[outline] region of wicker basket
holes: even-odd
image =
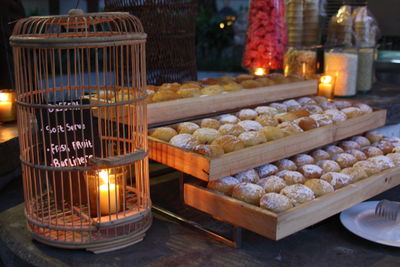
[[[181,82],[187,80],[197,80],[197,73],[195,53],[195,25],[197,1],[193,0],[165,0],[145,1],[131,0],[127,1],[117,0],[105,0],[105,9],[108,11],[122,11],[129,12],[138,17],[141,21],[145,31],[148,35],[146,46],[147,80],[148,84],[160,84],[166,82]]]

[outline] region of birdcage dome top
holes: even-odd
[[[101,45],[108,43],[123,42],[135,40],[146,40],[146,35],[144,32],[142,24],[138,18],[126,12],[104,12],[100,13],[88,13],[51,16],[35,16],[18,20],[15,26],[10,41],[11,45],[16,46],[36,46],[59,47],[68,44],[68,46],[84,46],[86,42],[92,46]]]

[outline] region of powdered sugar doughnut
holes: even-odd
[[[231,176],[227,176],[219,179],[208,182],[208,183],[207,187],[210,189],[215,190],[222,193],[227,195],[231,195],[233,189],[239,182],[237,179]]]
[[[162,140],[166,142],[169,142],[171,138],[178,134],[173,128],[169,127],[161,127],[157,128],[152,131],[151,132],[150,136]]]
[[[302,109],[306,110],[307,111],[312,114],[319,114],[323,113],[323,109],[319,106],[318,105],[314,105],[306,104],[308,105],[303,105]]]
[[[264,114],[258,116],[256,116],[258,117],[254,120],[259,123],[263,126],[277,126],[279,123],[277,119],[269,116],[270,115]]]
[[[320,107],[325,110],[332,109],[337,109],[336,105],[332,102],[328,101],[323,101],[319,103]]]
[[[231,124],[227,123],[222,125],[221,125],[219,129],[218,130],[221,135],[231,135],[238,136],[242,133],[245,132],[245,129],[241,126],[237,124]]]
[[[173,145],[184,149],[188,149],[189,150],[193,148],[200,143],[197,137],[190,134],[183,133],[185,134],[180,134],[173,136],[169,142],[169,143]]]
[[[358,161],[366,160],[367,158],[367,156],[361,151],[357,149],[350,149],[352,150],[347,150],[346,153],[352,154],[357,160]]]
[[[309,97],[302,97],[298,99],[297,98],[297,102],[301,105],[311,104],[314,105],[318,103],[313,99]]]
[[[333,102],[338,109],[342,109],[351,107],[352,105],[352,103],[348,101],[342,100],[344,101],[333,101]]]
[[[327,115],[323,114],[313,114],[309,116],[316,121],[320,127],[333,124],[333,120]]]
[[[352,177],[352,181],[355,182],[368,177],[368,175],[364,168],[351,167],[349,168],[345,168],[340,172],[348,175]]]
[[[376,156],[383,155],[383,153],[379,148],[372,146],[365,146],[367,147],[362,147],[361,150],[367,157],[372,157]]]
[[[239,120],[236,116],[229,114],[226,114],[219,116],[218,119],[220,123],[225,124],[229,123],[230,124],[235,124],[239,122]]]
[[[275,193],[266,193],[268,194],[264,194],[260,200],[260,207],[271,211],[277,213],[282,212],[289,209],[293,207],[293,205],[289,198],[283,195]]]
[[[323,169],[316,165],[312,164],[306,164],[300,167],[299,168],[299,172],[303,174],[303,176],[307,179],[319,178],[321,177],[323,173]]]
[[[260,132],[254,131],[250,131],[252,132],[245,132],[241,133],[238,137],[243,142],[246,147],[253,146],[259,144],[264,143],[267,141],[265,135]]]
[[[317,162],[321,160],[329,160],[331,157],[329,153],[321,149],[318,149],[313,151],[312,150],[311,155],[315,160]]]
[[[341,170],[341,168],[338,163],[332,160],[320,160],[322,161],[318,161],[317,164],[319,167],[323,169],[324,173],[331,172],[340,172]]]
[[[349,140],[345,140],[347,141],[343,141],[338,144],[338,146],[342,148],[342,149],[346,151],[346,150],[355,149],[360,149],[361,147],[357,142]]]
[[[238,112],[238,116],[240,120],[251,120],[255,119],[258,115],[258,114],[255,110],[251,109],[243,109]]]
[[[328,182],[336,189],[342,188],[343,187],[351,183],[352,183],[352,177],[348,175],[343,173],[333,172],[329,172],[322,175],[320,179],[324,180]]]
[[[276,174],[279,171],[277,166],[276,166],[272,164],[267,164],[260,166],[256,168],[255,168],[258,173],[259,177],[262,178]]]
[[[374,164],[379,168],[382,170],[384,170],[395,167],[395,165],[391,160],[391,159],[385,156],[381,155],[382,156],[376,156],[368,159],[368,161],[372,162]]]
[[[203,128],[210,128],[218,130],[221,125],[221,123],[217,120],[209,118],[206,118],[202,120],[200,125],[202,129]]]
[[[209,144],[216,138],[221,135],[220,134],[219,131],[216,130],[211,128],[198,128],[193,134],[193,136],[196,136],[201,144]]]
[[[393,144],[387,141],[381,140],[380,142],[374,143],[371,145],[374,146],[380,149],[383,153],[384,154],[392,153],[393,151],[394,146],[392,145]]]
[[[258,205],[261,198],[264,193],[264,191],[262,187],[258,185],[250,183],[239,183],[233,188],[232,193],[232,197],[243,201],[251,204]]]
[[[238,125],[242,126],[245,130],[246,131],[257,131],[263,128],[261,124],[255,121],[249,120],[246,120],[238,122]]]
[[[362,103],[358,103],[353,106],[356,107],[360,109],[365,115],[365,113],[369,113],[373,112],[373,110],[369,105]]]
[[[334,187],[331,184],[324,180],[318,179],[309,179],[303,184],[306,186],[311,189],[314,193],[315,197],[318,197],[334,191]]]
[[[335,154],[332,158],[332,160],[336,161],[340,166],[341,168],[345,168],[352,167],[357,161],[357,160],[352,154],[346,153],[341,153],[339,154]]]
[[[353,141],[357,142],[361,147],[370,146],[371,144],[371,143],[368,138],[367,138],[363,136],[354,136],[350,139]]]
[[[326,97],[322,96],[315,96],[311,98],[318,103],[318,104],[323,102],[327,102],[328,100]]]
[[[330,117],[334,122],[342,122],[348,119],[345,113],[336,109],[328,109],[327,111],[326,109],[324,113]]]
[[[255,111],[260,115],[266,115],[270,117],[272,117],[278,114],[278,110],[276,108],[267,106],[259,106],[255,108]]]
[[[315,161],[313,157],[307,154],[296,154],[292,159],[292,160],[297,166],[298,167],[302,166],[306,164],[313,164]]]
[[[367,133],[366,132],[365,137],[368,138],[371,143],[373,143],[381,141],[383,138],[383,137],[379,132],[375,131],[371,131]]]
[[[363,115],[363,113],[359,108],[353,107],[347,107],[349,108],[345,108],[341,110],[344,114],[345,113],[348,119],[354,118],[359,116]]]
[[[286,171],[281,174],[279,173],[281,178],[289,185],[300,183],[304,183],[306,180],[302,173],[295,171]]]
[[[180,134],[186,133],[189,134],[194,134],[192,133],[201,127],[195,123],[191,122],[184,122],[179,124],[178,123],[177,129]]]
[[[290,185],[282,189],[280,193],[283,195],[287,196],[291,201],[294,206],[296,206],[306,202],[315,199],[314,194],[312,190],[304,185],[300,184],[293,184],[295,185]]]
[[[239,173],[234,176],[239,182],[244,182],[257,183],[259,180],[259,176],[255,169],[250,169]]]
[[[368,176],[371,176],[380,172],[381,170],[377,165],[369,161],[359,161],[352,166],[355,168],[361,168],[366,172]]]
[[[279,113],[283,113],[288,111],[287,106],[283,104],[279,103],[272,103],[268,106],[275,108],[278,112]]]
[[[301,105],[295,100],[293,99],[289,99],[291,100],[287,100],[282,103],[283,104],[287,106],[287,110],[290,111],[300,110],[301,109]]]
[[[400,166],[400,154],[398,153],[391,153],[386,155],[395,165],[396,166]]]
[[[259,185],[263,188],[266,193],[273,192],[279,193],[283,188],[287,186],[286,182],[281,178],[277,176],[270,176],[259,180],[257,183]]]
[[[277,127],[282,130],[285,134],[286,135],[290,135],[302,132],[304,132],[302,128],[295,123],[294,122],[286,121],[287,122],[280,123]]]
[[[329,146],[325,146],[324,149],[327,152],[331,155],[331,157],[336,154],[344,153],[344,150],[341,148],[335,145],[327,145]]]
[[[288,159],[280,159],[282,160],[278,160],[275,164],[278,168],[281,172],[281,170],[285,170],[296,171],[297,169],[297,165],[292,161]]]

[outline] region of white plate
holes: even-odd
[[[367,201],[354,206],[344,211],[340,215],[340,219],[342,223],[348,230],[357,235],[368,240],[378,243],[382,244],[396,247],[400,247],[400,222],[398,219],[397,222],[386,220],[382,217],[374,215],[376,204],[377,206],[378,201]]]

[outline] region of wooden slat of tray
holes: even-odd
[[[242,227],[274,240],[279,240],[340,212],[354,205],[370,198],[400,184],[400,166],[383,172],[345,187],[279,214],[274,213],[258,207],[212,191],[200,186],[189,184],[184,184],[184,202],[188,205],[234,225]]]
[[[314,94],[317,92],[317,80],[302,81],[269,86],[252,89],[244,89],[237,91],[223,94],[207,96],[181,99],[157,103],[148,104],[148,124],[154,124],[164,122],[168,122],[191,117],[218,112],[249,106],[287,99]]]
[[[291,136],[262,144],[246,148],[241,150],[226,154],[218,158],[211,159],[198,154],[175,147],[169,144],[153,138],[149,136],[149,158],[206,181],[213,180],[226,176],[232,175],[236,173],[303,152],[367,131],[384,125],[386,117],[386,110],[375,110],[374,112],[339,123],[318,128]]]

